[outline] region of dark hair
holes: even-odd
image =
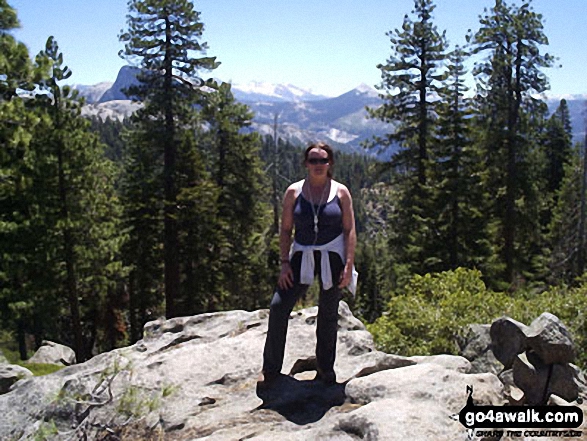
[[[330,166],[327,173],[328,177],[332,178],[333,176],[332,169],[335,163],[334,158],[334,152],[331,146],[323,142],[317,142],[308,146],[305,151],[304,156],[304,164],[308,159],[309,154],[312,149],[317,148],[326,151]]]

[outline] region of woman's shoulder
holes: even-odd
[[[335,186],[339,198],[346,197],[350,197],[350,192],[346,185],[334,180],[332,180],[332,185]]]
[[[286,189],[285,196],[286,197],[294,198],[294,199],[298,197],[302,190],[303,185],[305,180],[301,180],[288,185],[290,186]]]

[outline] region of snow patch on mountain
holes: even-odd
[[[559,101],[563,99],[567,100],[568,101],[587,101],[587,94],[554,94],[546,93],[546,96],[547,100],[555,100]]]
[[[358,94],[367,95],[371,97],[377,97],[379,96],[379,92],[373,87],[364,83],[362,83],[357,87],[353,90],[353,91]]]
[[[275,84],[257,81],[253,81],[246,84],[232,84],[232,90],[237,100],[248,102],[255,101],[282,102],[292,102],[315,101],[329,98],[325,96],[314,94],[311,90],[303,89],[290,84],[285,85],[281,84]]]
[[[335,128],[331,128],[331,129],[327,131],[322,133],[330,139],[338,143],[347,144],[357,139],[359,136]]]

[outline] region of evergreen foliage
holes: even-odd
[[[39,109],[43,112],[42,121],[37,127],[39,133],[33,142],[37,152],[37,164],[43,167],[38,184],[37,195],[41,195],[39,202],[46,214],[45,219],[52,219],[52,223],[46,226],[52,243],[47,244],[48,255],[54,255],[55,277],[53,288],[66,295],[70,313],[74,348],[79,360],[87,359],[96,344],[100,345],[98,332],[100,328],[107,334],[111,334],[113,329],[104,329],[105,313],[112,305],[108,303],[109,298],[116,297],[124,271],[119,254],[124,238],[120,233],[120,208],[114,188],[115,168],[104,156],[104,147],[89,130],[89,122],[80,116],[81,107],[66,85],[63,89],[57,84],[72,73],[63,63],[63,56],[59,51],[56,41],[51,36],[47,42],[46,49],[37,56],[36,63],[40,68],[48,70],[48,75],[39,84],[40,93],[36,97]],[[118,323],[109,323],[110,328],[116,327]]]
[[[31,228],[27,213],[27,199],[31,193],[32,181],[31,176],[32,160],[29,146],[31,138],[30,129],[38,122],[38,118],[26,106],[24,101],[16,98],[17,88],[29,81],[32,76],[32,67],[26,46],[16,41],[9,32],[19,26],[15,10],[4,0],[0,0],[0,100],[0,318],[3,329],[13,329],[18,341],[20,354],[26,356],[26,346],[25,337],[27,318],[32,306],[33,299],[26,287],[29,282],[26,277],[31,267],[27,237],[31,237]]]
[[[431,0],[415,0],[413,18],[405,15],[402,28],[388,33],[392,46],[392,53],[386,64],[378,66],[382,75],[382,84],[378,87],[382,92],[383,105],[376,109],[369,109],[370,116],[395,125],[394,132],[383,139],[377,138],[372,144],[384,149],[398,142],[401,150],[392,157],[391,164],[396,172],[394,177],[400,190],[394,215],[390,220],[390,251],[403,263],[409,267],[409,271],[425,272],[439,262],[431,252],[434,248],[432,237],[435,233],[434,221],[431,211],[431,168],[437,136],[436,123],[440,102],[437,97],[442,87],[443,73],[441,69],[446,53],[447,42],[444,33],[440,34],[433,22],[432,16],[435,6]]]
[[[532,235],[543,227],[539,224],[541,181],[534,162],[537,145],[535,134],[539,132],[546,105],[534,96],[548,89],[548,81],[541,69],[553,66],[553,57],[548,54],[542,54],[540,47],[549,43],[543,31],[542,16],[534,11],[529,1],[521,6],[508,5],[505,1],[496,0],[495,6],[485,13],[480,20],[481,26],[474,38],[476,52],[486,54],[486,58],[478,64],[474,72],[478,81],[478,107],[480,128],[484,135],[481,144],[487,164],[486,179],[487,190],[496,196],[489,213],[495,218],[498,237],[494,239],[501,250],[500,259],[503,263],[504,271],[502,277],[505,282],[513,284],[526,277],[531,270],[537,248],[526,246],[537,242]]]
[[[114,119],[108,118],[104,121],[97,117],[90,117],[90,129],[97,134],[100,140],[106,147],[105,156],[116,164],[121,164],[123,160],[123,152],[125,145],[122,135],[124,129],[128,127],[129,123],[128,119],[121,121]]]
[[[202,70],[214,69],[218,65],[214,58],[205,57],[197,58],[193,55],[204,53],[207,47],[201,40],[203,25],[192,3],[187,0],[131,0],[127,20],[128,30],[120,35],[120,40],[125,43],[125,50],[120,53],[130,62],[139,66],[141,70],[137,77],[139,84],[128,89],[127,94],[144,103],[144,108],[138,112],[135,121],[144,125],[150,136],[142,140],[146,143],[142,148],[150,149],[162,158],[163,216],[164,289],[166,317],[176,317],[180,312],[176,304],[180,296],[181,285],[177,200],[180,190],[177,173],[178,149],[190,129],[186,124],[194,111],[193,106],[204,82],[198,76]]]
[[[152,141],[149,124],[143,124],[140,119],[133,127],[133,131],[125,130],[123,137],[125,144],[122,154],[122,169],[120,188],[120,197],[123,210],[123,229],[128,232],[128,241],[124,244],[123,253],[125,263],[130,269],[127,285],[128,289],[130,334],[131,342],[140,339],[145,322],[164,314],[161,306],[163,302],[163,271],[161,257],[163,240],[161,231],[162,217],[162,187],[160,181],[161,169],[159,152],[146,147]]]
[[[18,88],[30,90],[32,85],[31,80],[32,70],[28,50],[22,42],[18,42],[9,32],[20,27],[16,12],[7,2],[7,0],[0,0],[0,100],[5,101],[9,101],[16,96]]]
[[[548,192],[554,194],[559,191],[565,174],[565,168],[568,164],[572,156],[572,131],[568,106],[566,100],[562,99],[559,106],[555,112],[547,121],[543,141],[546,158],[545,176]]]
[[[392,180],[396,193],[395,209],[388,219],[389,252],[394,255],[395,274],[422,274],[452,269],[462,266],[481,269],[493,286],[523,285],[527,281],[544,281],[547,267],[544,255],[551,205],[562,178],[562,168],[569,151],[561,125],[555,116],[551,120],[549,133],[545,135],[546,104],[535,97],[549,86],[542,69],[552,66],[554,58],[540,49],[549,42],[543,32],[542,16],[534,11],[530,3],[514,7],[500,0],[480,18],[480,30],[466,38],[472,43],[472,52],[481,58],[473,72],[478,86],[474,101],[467,97],[465,62],[470,52],[458,47],[448,54],[444,34],[440,35],[432,22],[433,2],[416,0],[414,14],[419,19],[415,22],[406,16],[401,30],[389,32],[392,44],[392,54],[385,65],[378,66],[382,73],[383,106],[369,111],[370,116],[395,125],[395,131],[382,139],[374,139],[372,144],[385,148],[394,143],[399,143],[400,150],[389,163],[393,171]],[[569,127],[568,112],[564,126]],[[555,140],[557,130],[562,138]]]
[[[463,267],[485,269],[492,253],[485,209],[488,205],[487,196],[482,187],[483,163],[479,149],[475,148],[475,139],[473,135],[473,107],[471,101],[467,96],[468,88],[465,84],[466,71],[464,63],[468,53],[459,46],[449,55],[445,83],[445,87],[439,90],[440,103],[439,107],[438,130],[431,180],[434,184],[431,196],[433,203],[433,211],[436,215],[434,226],[433,244],[429,248],[437,263],[427,268],[435,272]]]
[[[186,185],[186,193],[181,195],[182,200],[190,201],[188,194],[195,191],[197,196],[196,200],[191,200],[191,207],[181,218],[185,224],[191,246],[208,247],[211,251],[191,249],[186,255],[186,264],[200,278],[206,279],[207,264],[216,269],[208,283],[197,283],[189,276],[185,281],[193,285],[189,292],[189,299],[199,299],[204,308],[195,309],[199,311],[223,309],[230,306],[242,309],[255,309],[266,303],[271,290],[266,254],[269,243],[267,238],[270,227],[270,210],[265,192],[269,185],[262,170],[262,164],[259,156],[260,138],[256,133],[245,133],[253,116],[246,106],[236,102],[228,84],[223,83],[217,90],[206,95],[201,103],[200,122],[196,134],[198,151],[190,154],[206,158],[204,164],[208,182],[208,195]],[[208,221],[202,222],[203,213],[197,217],[193,210],[200,211],[207,206]],[[189,175],[189,170],[186,176],[187,182],[198,178]],[[207,258],[200,261],[199,256],[208,254]]]
[[[571,330],[577,348],[578,360],[583,366],[587,360],[585,353],[587,342],[585,331],[587,324],[582,312],[582,306],[587,287],[584,283],[575,288],[559,287],[543,293],[521,292],[515,298],[506,293],[493,291],[486,287],[479,271],[460,268],[456,270],[422,276],[415,275],[403,289],[394,293],[386,306],[387,313],[367,328],[372,333],[378,348],[387,352],[409,356],[415,355],[458,354],[457,339],[467,325],[475,323],[490,323],[498,317],[505,315],[528,325],[546,310],[554,314]]]
[[[31,354],[30,335],[38,346],[44,338],[73,345],[81,361],[98,352],[140,339],[144,323],[158,317],[232,309],[256,309],[268,306],[279,268],[278,229],[282,197],[288,185],[305,177],[302,147],[277,137],[261,137],[251,129],[251,110],[236,101],[229,85],[200,78],[219,64],[205,54],[206,44],[201,41],[204,25],[190,0],[129,0],[128,28],[119,37],[126,45],[121,55],[140,69],[139,84],[126,91],[144,106],[125,122],[81,118],[79,100],[63,82],[71,75],[53,38],[33,62],[25,46],[9,33],[19,25],[16,13],[5,0],[0,3],[0,330],[14,336],[22,359]],[[372,324],[370,328],[382,349],[407,355],[456,351],[455,336],[464,324],[491,321],[503,313],[527,323],[548,309],[570,326],[580,351],[586,347],[582,304],[587,286],[582,278],[585,264],[585,155],[572,143],[568,106],[564,100],[550,118],[539,94],[549,85],[543,71],[554,59],[541,51],[546,42],[541,17],[528,2],[519,6],[499,0],[480,17],[480,29],[469,36],[471,46],[452,49],[433,23],[434,0],[415,0],[413,12],[404,17],[401,28],[390,32],[391,56],[380,68],[382,107],[369,110],[370,116],[395,125],[394,132],[371,143],[371,148],[401,147],[388,164],[380,164],[366,155],[335,154],[334,177],[348,186],[353,196],[358,237],[355,263],[360,274],[357,298],[346,298],[355,314]],[[477,83],[476,95],[470,98],[464,79],[471,51],[480,58],[472,73]]]
[[[583,160],[578,149],[574,149],[570,157],[565,164],[563,176],[560,187],[555,194],[555,201],[549,226],[547,239],[549,244],[548,253],[548,282],[554,285],[562,283],[573,284],[577,278],[582,275],[579,267],[581,214],[581,200],[583,168]]]
[[[124,330],[124,324],[105,316],[111,305],[106,299],[114,297],[124,270],[119,259],[118,251],[123,240],[118,227],[118,205],[113,185],[115,176],[112,164],[103,158],[103,147],[89,131],[87,121],[80,116],[80,107],[67,86],[62,88],[57,84],[71,74],[52,36],[35,60],[34,77],[38,80],[36,92],[22,99],[16,92],[8,103],[2,103],[2,110],[10,116],[2,123],[2,166],[6,180],[1,192],[2,203],[0,237],[3,255],[0,287],[4,326],[14,330],[18,340],[21,358],[27,357],[26,333],[34,335],[37,344],[49,337],[65,342],[74,348],[80,361],[88,358],[94,347],[109,347],[105,340],[121,340],[112,329]],[[20,122],[18,128],[11,124],[15,118]]]

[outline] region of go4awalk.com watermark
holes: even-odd
[[[470,385],[466,387],[469,394],[466,406],[459,412],[459,421],[477,437],[549,437],[582,438],[582,431],[577,429],[583,422],[583,410],[576,406],[496,406],[474,405],[472,396],[474,390]]]

